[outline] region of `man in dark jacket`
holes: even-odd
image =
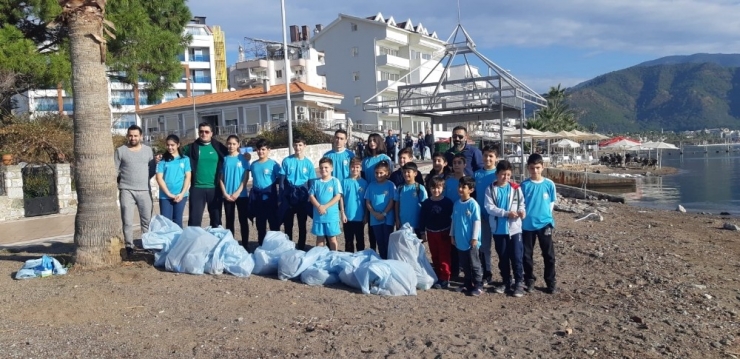
[[[452,161],[454,156],[458,154],[464,154],[466,160],[465,176],[473,176],[476,170],[483,168],[482,152],[475,146],[467,144],[468,137],[466,128],[462,126],[458,126],[453,129],[452,141],[454,145],[445,153],[445,157],[452,172]]]
[[[201,226],[204,210],[207,206],[210,219],[210,226],[215,228],[221,225],[221,212],[223,197],[218,185],[218,175],[222,169],[224,156],[228,153],[225,145],[212,138],[213,134],[212,127],[208,122],[199,123],[198,130],[199,137],[194,143],[185,146],[183,153],[190,158],[192,176],[189,203],[189,213],[188,226]]]

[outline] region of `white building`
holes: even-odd
[[[270,86],[266,81],[263,86],[179,99],[142,109],[138,113],[142,120],[146,141],[174,133],[182,138],[195,138],[197,124],[208,121],[216,135],[254,135],[274,125],[285,124],[286,115],[286,84]],[[324,89],[316,88],[300,82],[292,82],[290,86],[292,111],[292,120],[297,121],[308,121],[323,122],[325,125],[345,116],[336,112],[334,107],[342,101],[342,95]]]
[[[285,65],[282,42],[247,38],[247,46],[240,46],[239,53],[239,60],[236,64],[229,66],[229,87],[237,89],[241,89],[262,86],[263,80],[268,80],[272,85],[285,84],[286,80],[290,82],[300,81],[316,88],[326,89],[326,78],[317,73],[317,67],[324,65],[324,53],[313,48],[309,40],[310,36],[308,26],[299,27],[293,24],[290,28],[290,43],[288,44],[289,72],[285,71]]]
[[[344,94],[344,99],[340,107],[347,110],[354,124],[366,126],[369,130],[388,129],[398,130],[400,126],[398,113],[375,113],[363,111],[363,102],[392,85],[390,89],[381,95],[384,101],[397,99],[398,93],[396,87],[410,83],[420,83],[426,78],[426,82],[438,82],[443,73],[443,68],[439,67],[429,76],[445,48],[445,41],[439,39],[434,31],[430,33],[422,23],[413,24],[410,19],[399,23],[392,16],[387,18],[379,14],[365,18],[342,14],[325,28],[318,25],[312,40],[313,46],[326,55],[325,65],[319,67],[318,72],[326,76],[327,85],[334,91]],[[403,131],[421,132],[428,127],[429,119],[424,117],[402,117]],[[419,71],[411,72],[419,66]]]
[[[147,99],[145,91],[140,90],[146,88],[146,83],[139,83],[138,104],[132,86],[118,81],[114,78],[109,79],[108,93],[112,117],[111,121],[112,131],[120,133],[133,124],[142,124],[135,114],[137,110],[181,97],[203,95],[225,90],[226,86],[225,49],[223,34],[218,27],[210,27],[205,24],[205,17],[196,17],[185,27],[184,31],[192,36],[192,41],[179,57],[183,68],[182,80],[174,84],[172,91],[165,93],[164,98],[160,101],[153,103]],[[62,89],[45,89],[43,90],[30,90],[14,97],[17,107],[14,111],[18,113],[26,113],[39,114],[51,112],[55,113],[59,112],[73,117],[73,101],[72,96]]]

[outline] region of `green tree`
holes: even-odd
[[[554,132],[576,130],[579,126],[576,120],[575,112],[571,110],[566,102],[567,98],[566,89],[562,88],[560,84],[556,87],[551,87],[548,93],[542,95],[547,101],[547,107],[536,112],[535,118],[527,122],[527,128]]]
[[[172,83],[179,82],[184,75],[183,68],[176,55],[183,53],[192,37],[183,32],[183,28],[192,17],[188,8],[183,0],[119,0],[110,2],[108,19],[116,25],[116,38],[109,41],[108,50],[111,56],[107,60],[110,77],[134,87],[135,104],[138,111],[140,90],[144,90],[149,102],[158,101],[172,87]],[[147,85],[142,89],[138,88],[141,81]]]

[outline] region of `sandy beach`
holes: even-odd
[[[48,252],[60,254],[73,250],[71,245],[36,246],[13,252],[0,251],[1,287],[0,357],[150,357],[215,358],[318,357],[405,358],[469,357],[734,358],[740,357],[740,233],[722,229],[723,224],[734,219],[597,202],[579,204],[589,210],[599,210],[604,221],[577,221],[574,213],[556,212],[557,228],[555,233],[559,294],[545,295],[538,281],[538,290],[521,298],[489,293],[475,299],[449,290],[429,290],[412,297],[382,297],[362,294],[343,286],[315,287],[269,277],[198,276],[169,273],[151,266],[147,257],[106,270],[72,273],[60,277],[15,281],[10,277],[26,260]],[[541,258],[537,258],[536,269],[541,276]]]

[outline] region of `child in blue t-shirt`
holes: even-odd
[[[338,202],[340,201],[342,193],[342,187],[340,181],[332,176],[333,165],[331,159],[324,157],[319,160],[319,170],[320,178],[314,181],[309,191],[309,198],[310,202],[313,206],[313,222],[312,233],[317,236],[317,246],[324,246],[326,238],[330,250],[337,251],[337,243],[336,236],[340,234],[339,223],[340,219]]]
[[[255,223],[258,233],[258,242],[261,246],[267,231],[268,222],[271,231],[280,231],[280,220],[277,215],[278,203],[278,184],[282,176],[281,166],[275,161],[269,158],[270,150],[270,144],[268,140],[264,139],[259,139],[255,145],[256,150],[259,160],[251,162],[250,171],[253,180],[253,184],[250,195],[250,203],[251,213],[255,215]]]
[[[484,168],[477,170],[474,174],[474,178],[476,182],[475,198],[481,208],[485,206],[485,199],[486,191],[496,180],[496,173],[497,151],[494,146],[489,145],[483,148],[482,152]],[[488,216],[484,214],[482,217],[481,233],[481,247],[480,252],[483,269],[483,282],[488,283],[492,281],[492,262],[491,258],[492,242],[492,234]]]
[[[306,141],[299,137],[294,140],[293,144],[294,154],[283,159],[281,167],[281,172],[283,176],[281,196],[279,202],[278,216],[282,219],[285,232],[291,241],[293,240],[293,231],[294,217],[297,217],[298,227],[298,240],[296,248],[300,250],[305,250],[306,238],[307,230],[306,226],[308,214],[311,209],[309,205],[308,195],[310,183],[308,182],[313,180],[317,177],[314,166],[311,160],[304,155],[304,151],[306,147]]]
[[[356,156],[353,152],[346,148],[348,137],[347,132],[343,129],[338,129],[334,132],[334,136],[332,140],[332,149],[324,154],[323,157],[327,157],[331,159],[333,164],[333,171],[332,176],[336,178],[341,182],[350,177],[350,160]]]
[[[459,186],[459,180],[465,176],[466,161],[468,161],[463,154],[458,154],[454,156],[452,161],[453,171],[446,179],[445,188],[445,197],[449,198],[454,202],[452,203],[456,202],[461,198],[458,190]]]
[[[478,296],[482,294],[482,272],[479,255],[480,239],[481,214],[480,209],[476,201],[470,197],[475,189],[475,183],[474,179],[468,176],[464,176],[459,181],[458,187],[460,198],[454,205],[452,219],[453,219],[450,234],[459,256],[459,263],[464,272],[464,285],[460,287],[460,291],[467,291],[470,296]]]
[[[523,266],[522,262],[523,252],[523,245],[521,233],[521,219],[525,217],[525,202],[520,186],[510,181],[513,168],[512,164],[506,160],[501,160],[496,167],[496,182],[487,188],[484,202],[486,211],[489,216],[490,230],[493,234],[493,239],[499,260],[499,268],[503,284],[494,287],[494,292],[501,294],[508,290],[516,297],[522,297],[524,293]],[[509,287],[512,283],[514,278],[513,286]]]
[[[555,224],[553,213],[554,204],[556,200],[556,188],[554,182],[542,176],[542,172],[544,168],[544,162],[541,155],[533,154],[528,157],[527,166],[530,178],[522,182],[521,187],[525,202],[527,206],[527,214],[522,223],[522,234],[524,247],[523,260],[524,278],[527,292],[533,291],[536,278],[533,273],[533,252],[535,240],[539,240],[539,245],[542,252],[544,267],[544,278],[546,286],[546,293],[552,294],[557,293],[555,265],[555,253],[552,239],[552,235]]]
[[[378,253],[382,259],[387,259],[389,236],[393,229],[394,219],[394,200],[395,186],[388,179],[390,172],[390,164],[386,161],[380,161],[375,167],[375,182],[369,184],[365,196],[366,208],[370,214],[370,225],[377,243],[378,249]]]
[[[349,177],[342,181],[342,190],[343,198],[340,202],[340,209],[345,241],[345,252],[350,252],[361,251],[365,249],[365,242],[364,229],[365,225],[368,221],[368,211],[365,210],[364,199],[366,190],[368,186],[367,181],[361,177],[362,165],[362,161],[356,157],[350,160],[349,167]]]
[[[422,185],[416,182],[416,178],[418,173],[418,166],[413,162],[406,162],[402,168],[405,183],[399,186],[396,190],[394,200],[395,204],[396,224],[396,228],[400,229],[403,224],[409,223],[416,233],[417,237],[422,237],[422,229],[419,225],[419,220],[421,203],[428,198],[426,190]]]
[[[226,146],[228,153],[224,158],[223,167],[219,179],[219,184],[224,200],[224,210],[226,227],[236,238],[235,231],[235,211],[238,211],[238,216],[241,232],[241,242],[245,249],[247,249],[249,233],[248,213],[249,209],[249,202],[247,184],[249,177],[249,171],[250,165],[247,159],[240,155],[239,151],[240,141],[238,137],[234,135],[230,135],[227,139]]]
[[[188,196],[188,191],[191,181],[191,167],[189,158],[182,155],[179,138],[175,135],[169,135],[165,140],[167,152],[162,156],[163,160],[158,162],[156,172],[156,177],[159,187],[159,192],[160,214],[171,220],[181,228],[184,209]]]

